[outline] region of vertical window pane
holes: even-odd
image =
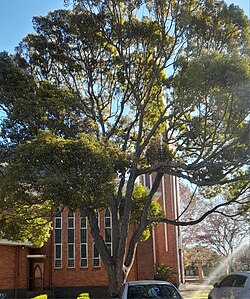
[[[81,217],[81,226],[82,228],[86,228],[87,224],[86,217]]]
[[[74,230],[75,224],[75,216],[73,212],[72,211],[68,211],[67,227],[68,227],[67,241],[68,243],[67,261],[67,265],[70,269],[71,268],[75,266],[75,228]]]
[[[68,229],[68,243],[74,243],[74,229]]]
[[[81,259],[81,265],[79,265],[83,268],[84,268],[88,267],[87,260],[88,259]]]
[[[105,231],[105,242],[110,243],[111,243],[111,229],[110,228],[106,228]]]
[[[70,259],[74,258],[74,245],[73,244],[69,244],[68,247],[68,258]]]
[[[60,229],[55,229],[55,243],[61,243],[62,241],[62,237],[61,239],[62,235],[62,230]]]
[[[82,244],[81,247],[81,258],[85,258],[87,255],[87,248],[86,244]]]
[[[68,218],[68,228],[74,228],[74,218]]]
[[[61,259],[61,249],[62,249],[61,245],[55,245],[55,258],[57,259]]]
[[[87,243],[87,233],[86,229],[81,229],[81,243]]]
[[[111,219],[109,218],[105,218],[105,227],[111,227]]]
[[[61,268],[62,266],[62,216],[61,209],[62,208],[58,207],[55,212],[54,227],[54,268]]]
[[[74,268],[74,259],[68,259],[68,268]]]
[[[88,237],[87,222],[87,218],[86,216],[82,214],[81,216],[80,225],[80,243],[81,241],[80,248],[80,267],[85,268],[89,267],[88,266]]]
[[[55,262],[55,268],[61,268],[62,266],[62,262],[59,258],[59,260],[56,259]]]
[[[55,228],[61,228],[61,227],[62,221],[61,223],[61,218],[55,218]]]
[[[107,208],[105,211],[105,218],[104,222],[105,230],[105,243],[108,251],[112,256],[112,220],[110,210]]]
[[[93,267],[100,267],[100,256],[95,243],[94,244],[94,239],[93,242],[92,252],[93,258]],[[100,217],[99,212],[97,212],[96,217],[97,223],[100,228]]]

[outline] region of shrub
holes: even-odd
[[[177,275],[177,273],[173,271],[171,267],[164,264],[159,264],[161,265],[157,266],[156,265],[154,278],[157,280],[168,280],[170,278],[176,277]]]

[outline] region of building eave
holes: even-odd
[[[13,241],[6,239],[0,239],[0,245],[14,246],[18,246],[33,247],[33,246],[32,242],[28,241],[29,242]]]

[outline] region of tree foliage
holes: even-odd
[[[205,276],[209,276],[211,278],[210,274],[211,275],[213,275],[214,270],[217,268],[221,261],[221,257],[212,249],[208,247],[197,245],[196,246],[190,247],[185,247],[184,250],[184,265],[185,269],[193,271],[194,275],[197,275],[199,264],[200,262]]]
[[[111,291],[117,290],[129,273],[138,241],[152,223],[164,222],[184,225],[188,223],[177,219],[166,219],[160,212],[151,214],[154,195],[164,174],[173,175],[186,179],[198,186],[223,186],[237,183],[242,184],[241,191],[248,188],[249,130],[249,57],[240,52],[245,45],[249,33],[248,20],[239,7],[232,5],[228,6],[222,1],[175,0],[161,1],[128,1],[104,0],[91,1],[79,0],[73,2],[73,8],[54,11],[45,16],[35,17],[33,21],[35,33],[27,35],[18,47],[16,55],[10,56],[3,52],[0,57],[0,105],[5,114],[1,123],[1,202],[10,204],[16,202],[33,205],[50,202],[52,206],[60,204],[84,210],[89,220],[92,234],[108,273]],[[113,243],[113,257],[109,255],[99,231],[95,216],[96,210],[108,205],[112,211]],[[127,240],[129,225],[132,221],[137,181],[141,175],[157,173],[151,190],[141,196],[143,205],[138,205],[139,212],[131,239]]]
[[[185,227],[182,229],[182,233],[184,252],[184,263],[186,267],[190,265],[196,266],[199,259],[206,268],[210,264],[209,268],[215,265],[215,262],[220,262],[218,269],[222,269],[228,271],[232,269],[236,270],[235,265],[235,259],[239,259],[244,255],[244,251],[248,245],[249,241],[248,235],[249,227],[249,212],[242,214],[241,210],[235,202],[233,205],[223,206],[214,213],[210,214],[206,219],[199,223],[190,227]],[[191,221],[195,218],[199,218],[203,214],[208,211],[219,202],[223,202],[221,195],[214,198],[203,197],[202,194],[195,194],[190,204],[190,198],[192,198],[191,189],[186,185],[181,185],[180,191],[181,189],[182,210],[189,204],[189,208],[184,213],[182,217]],[[225,198],[227,195],[226,190],[223,190]],[[249,197],[246,198],[249,202]]]

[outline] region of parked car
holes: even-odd
[[[220,282],[213,285],[214,287],[210,292],[208,296],[208,299],[250,299],[250,271],[245,271],[241,272],[234,272],[230,274],[223,278]]]
[[[149,280],[143,280],[139,281],[136,281],[126,282],[121,289],[119,293],[119,298],[124,299],[130,299],[154,298],[175,299],[183,299],[183,298],[175,286],[171,283],[165,281]]]

